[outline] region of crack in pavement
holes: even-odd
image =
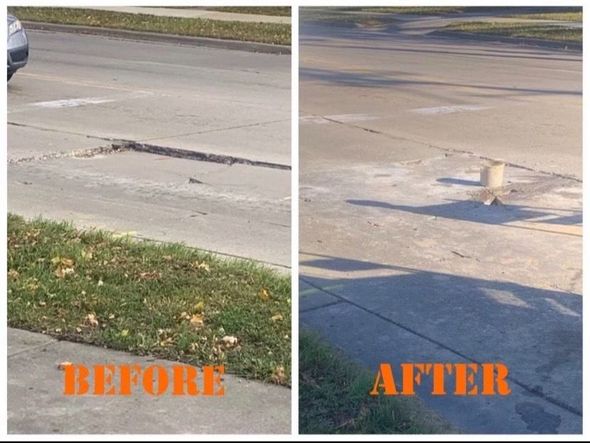
[[[54,132],[88,137],[89,138],[113,142],[110,146],[70,151],[71,152],[57,152],[45,154],[38,156],[27,157],[7,160],[9,164],[14,164],[39,160],[48,160],[57,158],[72,157],[92,157],[96,155],[107,154],[113,154],[121,152],[130,151],[159,155],[190,160],[210,162],[229,165],[240,164],[249,166],[270,168],[291,171],[291,166],[285,164],[256,160],[224,154],[219,154],[155,145],[129,140],[95,136],[79,133],[10,122],[7,125],[36,129],[50,132]],[[260,123],[256,125],[266,124]]]
[[[477,157],[482,160],[487,160],[492,161],[496,159],[466,150],[443,147],[426,142],[409,138],[408,137],[396,136],[391,134],[348,122],[344,122],[325,116],[310,113],[309,115],[326,120],[330,122],[351,128],[360,130],[385,137],[392,140],[402,141],[406,141],[420,144],[427,147],[443,151],[448,153],[467,154]],[[582,183],[583,180],[573,175],[563,174],[549,171],[539,170],[522,165],[510,162],[503,162],[508,166],[525,170],[532,172],[549,175]]]
[[[113,146],[100,147],[83,149],[66,152],[56,152],[45,154],[38,156],[25,157],[16,159],[9,159],[7,164],[16,164],[37,161],[43,161],[64,158],[90,158],[99,155],[106,155],[129,151],[129,149],[124,146],[111,145]]]
[[[407,332],[442,348],[466,360],[479,364],[482,364],[478,360],[450,347],[442,342],[430,337],[374,311],[348,299],[338,293],[325,289],[309,280],[304,277],[300,276],[301,280],[310,286],[345,303],[347,303],[365,312],[402,329]],[[545,394],[535,387],[528,386],[527,384],[509,375],[507,379],[531,394],[540,398],[556,406],[582,418],[582,411],[566,403]]]
[[[231,165],[236,164],[240,164],[249,166],[262,167],[285,170],[291,170],[291,166],[277,163],[255,160],[223,154],[218,154],[168,147],[154,145],[130,141],[126,141],[122,146],[133,151],[161,155],[191,160],[203,161]]]

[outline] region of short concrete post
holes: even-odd
[[[480,174],[480,181],[481,185],[485,187],[490,189],[494,189],[499,188],[503,186],[503,179],[505,163],[501,161],[489,161],[481,167]]]

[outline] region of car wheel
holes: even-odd
[[[8,72],[7,77],[7,81],[9,81],[12,77],[14,73],[15,72]]]

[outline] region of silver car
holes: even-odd
[[[7,42],[7,66],[8,68],[7,77],[9,81],[14,73],[26,65],[28,60],[29,52],[29,47],[27,35],[20,21],[15,17],[11,15],[7,15],[7,22],[8,31]]]

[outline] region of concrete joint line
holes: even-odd
[[[493,161],[495,159],[478,154],[470,151],[443,147],[424,142],[403,137],[396,136],[358,125],[340,121],[323,116],[318,116],[333,123],[342,125],[361,130],[386,137],[393,140],[406,141],[423,144],[425,146],[435,149],[450,153],[463,154],[471,155],[483,160]],[[529,171],[574,181],[580,183],[584,180],[572,175],[562,174],[549,171],[539,170],[529,167],[509,162],[505,162],[506,165],[512,167]]]
[[[325,308],[344,303],[342,300],[337,300],[339,301],[331,302],[318,306],[306,309],[300,310],[300,314],[303,314],[311,312]]]
[[[9,359],[18,356],[31,352],[36,351],[41,348],[42,348],[56,344],[58,342],[57,340],[52,338],[48,338],[48,342],[40,344],[22,350],[6,356]]]
[[[412,334],[444,349],[466,360],[479,364],[482,364],[478,360],[462,353],[443,343],[437,340],[427,336],[404,325],[369,309],[359,304],[349,300],[342,296],[334,292],[325,289],[302,277],[300,277],[302,281],[318,290],[336,298],[341,301],[349,304],[365,312],[402,329]],[[582,417],[582,412],[576,408],[547,395],[535,388],[531,387],[510,375],[507,379],[531,394],[544,400],[577,416]]]

